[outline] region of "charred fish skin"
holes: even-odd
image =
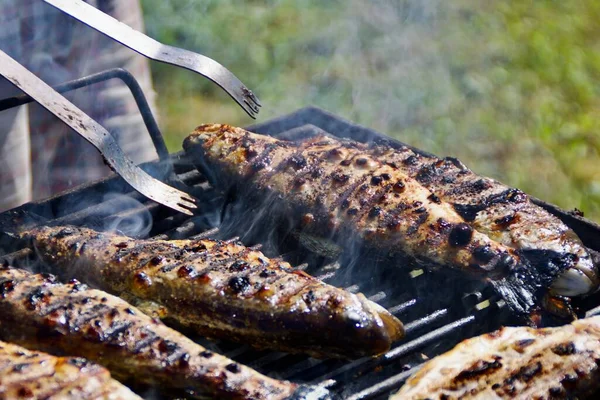
[[[450,351],[431,360],[410,378],[396,395],[390,396],[392,400],[430,399],[504,399],[527,398],[553,399],[596,398],[592,394],[600,388],[600,316],[575,321],[570,325],[554,328],[535,329],[526,327],[510,327],[464,341]]]
[[[368,300],[361,294],[353,294],[324,283],[300,271],[294,271],[288,262],[269,259],[261,253],[236,243],[210,240],[138,240],[114,234],[97,232],[87,228],[69,227],[41,227],[23,233],[23,237],[31,240],[39,255],[64,279],[76,278],[119,296],[140,301],[151,301],[161,306],[167,320],[191,328],[201,335],[235,340],[260,347],[293,352],[304,352],[317,357],[332,357],[352,358],[379,354],[389,350],[392,343],[403,335],[403,327],[400,321],[376,304]]]
[[[111,378],[109,371],[99,365],[93,364],[82,358],[64,357],[57,357],[44,353],[30,351],[23,347],[10,343],[0,342],[0,399],[31,398],[48,398],[81,400],[94,399],[121,400],[142,400],[123,385]]]
[[[239,399],[283,399],[291,397],[298,388],[296,384],[267,377],[249,368],[208,350],[154,319],[147,316],[126,302],[105,292],[89,289],[85,285],[74,280],[67,284],[60,284],[52,274],[33,274],[23,270],[4,268],[0,270],[0,339],[55,355],[66,355],[84,357],[107,368],[115,378],[150,385],[158,385],[162,388],[179,389],[201,396],[210,395],[220,398]]]
[[[367,151],[382,161],[403,170],[442,200],[451,204],[474,228],[504,245],[518,249],[523,257],[535,260],[536,264],[551,268],[560,264],[561,273],[552,285],[551,291],[555,294],[565,296],[576,296],[594,292],[600,284],[600,274],[589,253],[575,233],[556,217],[532,202],[529,196],[517,189],[511,188],[493,179],[482,177],[476,174],[455,158],[449,157],[442,159],[420,155],[406,147],[394,149],[384,146],[375,146]]]
[[[184,142],[184,148],[201,169],[204,164],[222,176],[214,184],[218,186],[221,182],[250,182],[253,188],[276,194],[288,206],[291,215],[305,215],[297,219],[304,221],[306,229],[316,228],[320,234],[333,236],[338,232],[357,234],[371,246],[406,255],[412,260],[430,267],[445,268],[449,267],[473,278],[491,282],[516,313],[527,317],[547,288],[546,283],[553,280],[567,266],[561,265],[557,268],[538,268],[519,255],[518,251],[495,240],[473,228],[449,203],[443,201],[407,172],[369,152],[368,146],[348,140],[340,141],[326,137],[320,137],[299,143],[281,141],[271,137],[255,134],[226,125],[201,125]]]

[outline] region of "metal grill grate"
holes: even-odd
[[[150,216],[153,222],[150,230],[145,236],[167,239],[199,237],[227,238],[238,235],[248,245],[265,244],[263,251],[271,257],[279,255],[325,281],[353,292],[362,292],[370,299],[379,303],[404,322],[407,335],[386,354],[376,358],[365,358],[353,361],[319,360],[297,355],[255,350],[245,345],[195,338],[204,345],[271,376],[326,386],[343,398],[354,399],[385,398],[399,387],[424,361],[449,349],[464,338],[489,331],[511,321],[502,304],[492,292],[478,284],[417,269],[400,269],[388,266],[391,260],[372,254],[361,254],[359,258],[342,256],[333,260],[312,253],[286,233],[279,235],[277,227],[249,229],[235,220],[235,213],[223,214],[224,205],[235,208],[235,202],[213,190],[204,178],[181,153],[170,156],[177,177],[194,190],[194,194],[199,200],[200,210],[194,218],[178,214],[146,199],[132,190],[119,177],[113,177],[69,191],[45,201],[30,203],[0,215],[0,231],[7,231],[12,227],[40,223],[54,225],[71,224],[96,228],[117,227],[126,232],[130,225]],[[401,144],[368,129],[351,124],[321,110],[310,107],[280,118],[250,127],[252,131],[292,140],[319,134],[327,134],[363,141],[386,141],[393,146]],[[578,216],[563,212],[550,204],[539,203],[554,212],[579,233],[585,243],[595,250],[600,250],[600,227]],[[21,248],[8,236],[0,234],[0,255],[16,264],[35,270],[38,263],[30,250]],[[593,305],[599,303],[597,295],[582,302],[579,307],[591,314],[600,313]],[[166,159],[161,162],[149,163],[143,167],[151,171],[163,171]],[[107,193],[120,195],[106,199]]]

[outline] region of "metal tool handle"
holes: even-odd
[[[132,162],[123,152],[116,141],[107,130],[40,79],[0,49],[0,73],[13,84],[33,98],[41,105],[82,136],[99,150],[109,166],[121,176],[136,190],[152,200],[187,214],[192,215],[188,208],[196,208],[193,198],[186,194],[163,183],[152,177]]]
[[[57,8],[67,14],[150,59],[185,68],[203,75],[221,87],[253,118],[258,111],[261,104],[256,96],[232,73],[219,63],[203,55],[179,48],[163,44],[134,29],[97,9],[81,0],[43,0],[47,3]]]

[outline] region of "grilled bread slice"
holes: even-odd
[[[396,155],[393,149],[383,146],[374,147],[352,141],[320,137],[297,143],[251,133],[239,128],[216,124],[199,126],[184,142],[184,148],[198,166],[218,188],[233,183],[250,188],[265,198],[284,204],[285,211],[307,230],[330,238],[345,232],[359,237],[369,245],[391,253],[406,255],[414,262],[421,262],[432,268],[450,268],[473,278],[491,282],[513,310],[524,315],[531,312],[551,285],[554,294],[567,295],[590,293],[598,288],[597,267],[592,265],[590,256],[576,235],[556,218],[531,202],[526,194],[482,178],[482,183],[456,159],[429,159],[429,164],[422,158]],[[469,203],[456,193],[466,193],[468,185],[476,188],[491,186]],[[479,219],[465,218],[467,205]],[[412,163],[421,163],[422,169],[411,168]],[[518,211],[518,222],[510,218]],[[478,211],[472,208],[474,202],[479,207]]]
[[[108,370],[98,365],[93,364],[82,358],[64,357],[56,357],[42,352],[33,352],[15,344],[0,342],[0,399],[6,399],[27,398],[76,400],[83,399],[130,400],[139,400],[140,398],[126,387],[112,378]]]
[[[555,328],[536,329],[525,327],[507,327],[492,333],[463,341],[452,350],[429,361],[409,379],[399,392],[390,398],[396,400],[437,399],[572,399],[595,398],[592,394],[600,388],[600,316],[576,321],[569,325]]]
[[[163,324],[159,320],[151,318],[121,299],[99,290],[93,290],[74,280],[67,284],[59,283],[53,275],[33,274],[20,269],[2,268],[0,272],[0,338],[34,350],[45,351],[51,354],[83,357],[106,367],[116,379],[157,386],[163,389],[183,389],[192,395],[239,399],[278,399],[293,398],[302,389],[293,383],[269,378],[249,368],[208,350]]]
[[[319,357],[338,357],[351,358],[382,353],[388,350],[392,342],[403,336],[403,327],[399,320],[375,303],[368,300],[361,294],[356,295],[324,283],[300,271],[293,271],[288,263],[267,258],[263,254],[236,243],[210,240],[136,240],[124,236],[75,227],[41,227],[23,233],[23,237],[31,239],[39,255],[52,266],[52,271],[67,279],[76,278],[137,303],[152,302],[160,307],[158,315],[190,328],[204,336],[224,338],[275,350],[306,353]]]

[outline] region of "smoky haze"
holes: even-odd
[[[199,51],[221,62],[258,94],[264,104],[258,120],[288,113],[312,104],[441,156],[457,156],[479,174],[490,176],[568,209],[577,207],[596,220],[600,217],[600,176],[589,167],[600,164],[597,113],[600,67],[593,56],[595,47],[590,42],[600,37],[600,32],[589,16],[598,14],[598,7],[590,2],[537,2],[530,7],[518,1],[499,2],[463,0],[457,2],[431,1],[268,1],[239,3],[234,1],[171,1],[143,0],[149,34],[168,43]],[[180,150],[182,138],[198,124],[212,122],[247,125],[252,122],[217,88],[192,74],[154,64],[154,76],[162,103],[161,113],[171,150]]]

